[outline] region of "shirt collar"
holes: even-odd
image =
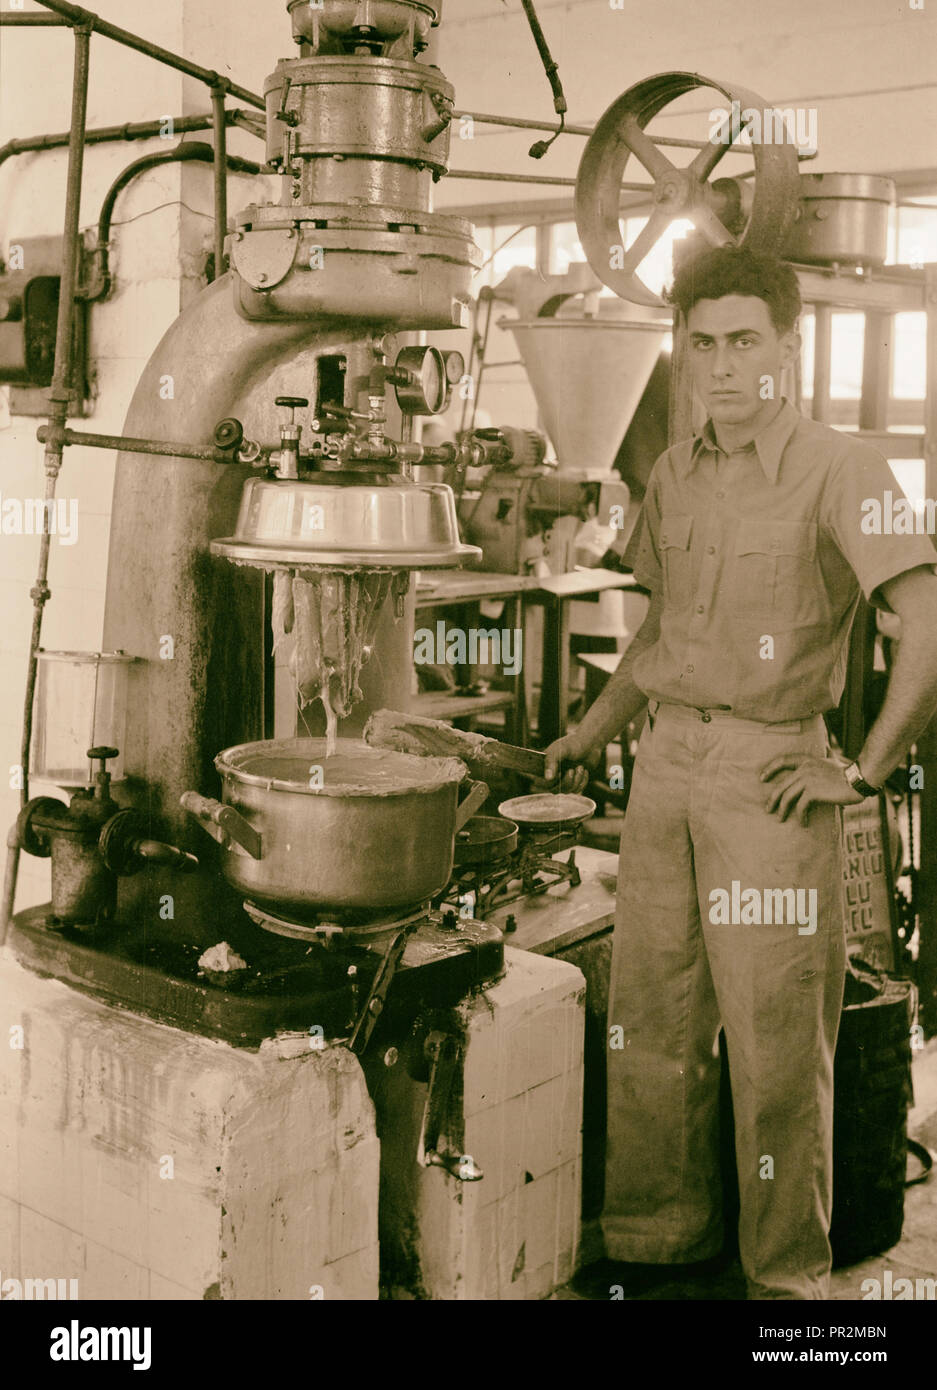
[[[754,448],[764,473],[769,482],[776,483],[783,452],[801,416],[787,398],[783,398],[781,408],[769,424],[762,429],[745,448]],[[717,442],[711,417],[701,429],[695,432],[688,467],[689,472],[695,465],[703,448],[713,452],[723,452]]]

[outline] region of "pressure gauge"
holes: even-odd
[[[398,404],[404,413],[416,415],[433,415],[444,409],[450,388],[450,384],[443,355],[437,348],[415,346],[402,348],[396,357],[393,377]]]

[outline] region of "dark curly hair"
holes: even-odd
[[[710,249],[684,263],[677,271],[672,288],[665,298],[680,309],[686,319],[694,304],[703,299],[718,299],[731,294],[761,298],[766,303],[772,323],[779,334],[786,333],[795,327],[802,308],[802,303],[795,271],[790,265],[773,257],[756,253],[740,247],[727,246]]]

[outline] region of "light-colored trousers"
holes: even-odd
[[[827,757],[828,743],[822,717],[771,726],[653,701],[638,751],[621,844],[609,1008],[607,1169],[602,1229],[609,1258],[636,1263],[689,1263],[718,1254],[723,1242],[718,1121],[720,1063],[715,1046],[720,1023],[726,1032],[740,1196],[739,1246],[751,1299],[823,1299],[829,1297],[833,1060],[843,995],[845,958],[840,817],[837,806],[813,807],[806,828],[793,816],[783,823],[764,809],[770,784],[758,780],[762,767],[781,752]]]

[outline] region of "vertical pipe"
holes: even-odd
[[[826,424],[830,423],[831,352],[832,306],[818,303],[815,307],[815,329],[812,416],[814,420]]]
[[[64,223],[64,247],[57,320],[54,369],[50,397],[49,426],[63,428],[67,420],[73,367],[72,344],[79,247],[79,219],[89,68],[91,27],[82,24],[74,29],[74,57],[72,103]],[[47,581],[50,540],[48,525],[49,508],[45,508],[40,543],[40,557],[36,584],[32,592],[34,608],[25,699],[22,756],[23,773],[22,804],[28,799],[28,766],[32,724],[32,711],[44,605],[50,596]],[[45,450],[45,501],[53,500],[63,455],[63,443],[58,441],[48,443]]]
[[[920,922],[920,946],[917,967],[917,981],[920,993],[922,1023],[928,1035],[937,1034],[937,716],[917,741],[917,762],[922,770],[920,797],[920,871],[915,883],[916,907]],[[926,352],[926,390],[924,418],[925,497],[937,497],[937,264],[925,266]]]
[[[689,366],[688,342],[685,317],[675,308],[672,338],[668,441],[671,446],[690,437],[693,431],[693,389]]]
[[[214,178],[214,279],[218,279],[225,272],[224,257],[224,246],[227,227],[227,169],[225,92],[223,87],[214,86],[211,90],[214,144],[213,174]]]
[[[90,55],[91,25],[85,24],[74,27],[73,87],[64,220],[64,246],[57,320],[53,378],[50,393],[49,425],[62,431],[67,419],[73,368],[72,340],[79,247],[79,218]],[[31,595],[34,604],[25,693],[21,753],[22,776],[21,805],[25,805],[29,796],[29,762],[37,668],[44,607],[50,595],[47,581],[50,543],[49,508],[44,506],[37,577]],[[5,939],[14,904],[19,850],[11,843],[7,859],[0,926],[0,945]],[[64,448],[60,439],[46,444],[44,501],[53,501]]]
[[[862,380],[859,415],[859,430],[885,431],[887,427],[887,413],[890,394],[891,354],[894,316],[888,313],[868,312],[865,316]]]

